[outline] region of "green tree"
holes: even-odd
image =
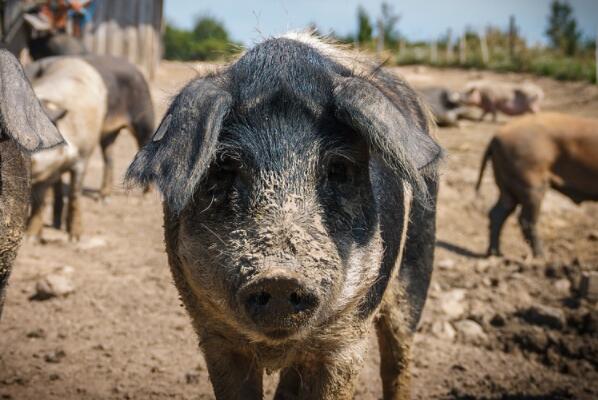
[[[383,31],[385,47],[390,48],[396,48],[398,44],[399,38],[399,34],[396,28],[397,25],[400,20],[401,16],[395,13],[394,9],[391,5],[384,1],[381,6],[381,14],[380,18]]]
[[[234,53],[238,50],[238,45],[230,40],[228,33],[221,22],[209,16],[203,16],[198,18],[192,30],[184,30],[167,23],[164,36],[165,58],[169,59],[186,60],[216,60],[230,55]]]
[[[358,9],[358,30],[357,39],[358,43],[362,44],[371,42],[372,38],[372,31],[373,31],[369,16],[363,7],[360,6]]]
[[[551,4],[550,9],[550,13],[548,17],[548,26],[545,32],[550,41],[552,47],[560,50],[567,55],[571,56],[575,55],[580,41],[581,33],[578,29],[576,20],[573,16],[573,10],[569,3],[565,1],[554,0]]]
[[[208,16],[204,16],[199,18],[198,18],[192,32],[195,39],[199,41],[211,39],[215,39],[223,41],[229,41],[228,33],[222,23],[212,17]]]

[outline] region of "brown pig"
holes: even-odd
[[[517,119],[500,128],[490,143],[484,155],[476,188],[479,189],[486,163],[491,158],[494,171],[495,180],[500,192],[499,199],[489,213],[490,223],[490,241],[488,251],[488,255],[498,255],[500,232],[507,217],[521,204],[521,211],[519,221],[524,236],[531,246],[534,256],[542,256],[542,246],[536,230],[542,200],[548,188],[552,188],[567,196],[576,203],[588,200],[598,200],[598,120],[555,113],[542,113]]]
[[[544,98],[544,94],[541,88],[536,85],[529,82],[518,84],[485,80],[479,80],[467,84],[464,90],[460,95],[460,101],[462,105],[476,106],[482,109],[483,113],[480,117],[481,122],[489,112],[493,117],[493,121],[496,121],[498,111],[511,116],[527,113],[536,113],[540,111],[540,104]]]

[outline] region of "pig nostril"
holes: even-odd
[[[265,292],[262,292],[258,295],[257,300],[257,304],[261,305],[262,306],[266,305],[269,301],[271,296],[270,294]]]
[[[289,298],[290,303],[295,307],[297,307],[301,304],[302,300],[300,295],[295,292],[292,292]]]
[[[271,297],[270,293],[265,292],[261,291],[263,292],[257,293],[249,297],[248,301],[251,305],[252,304],[260,306],[264,306],[267,305]]]

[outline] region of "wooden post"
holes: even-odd
[[[465,31],[460,38],[459,47],[459,62],[462,66],[463,65],[465,64],[467,59],[466,48],[466,38]]]
[[[486,35],[487,34],[483,33],[480,36],[480,45],[481,49],[482,61],[484,65],[488,65],[489,61],[489,54],[487,40]]]
[[[406,58],[407,52],[407,48],[405,42],[405,40],[401,38],[399,41],[399,59],[401,60],[405,60]]]
[[[109,54],[114,56],[127,58],[131,62],[138,65],[151,79],[154,75],[162,54],[161,35],[162,28],[163,0],[104,0],[97,2],[93,23],[88,25],[85,30],[84,41],[89,50],[97,54]]]
[[[452,62],[453,58],[452,37],[452,30],[449,28],[447,31],[446,55],[446,63],[449,64]]]
[[[515,20],[515,16],[511,15],[509,19],[509,54],[510,60],[514,60],[515,52],[515,38],[516,40],[517,30]]]
[[[438,60],[437,49],[437,41],[435,40],[433,40],[430,45],[430,60],[432,64],[437,64]]]

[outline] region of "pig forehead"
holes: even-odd
[[[359,135],[341,123],[328,116],[315,116],[309,113],[297,112],[289,114],[273,112],[264,114],[257,118],[241,120],[227,126],[221,136],[222,148],[235,153],[240,158],[262,168],[271,163],[283,164],[288,163],[310,165],[318,162],[329,153],[335,153],[353,159],[363,152],[366,145]]]

